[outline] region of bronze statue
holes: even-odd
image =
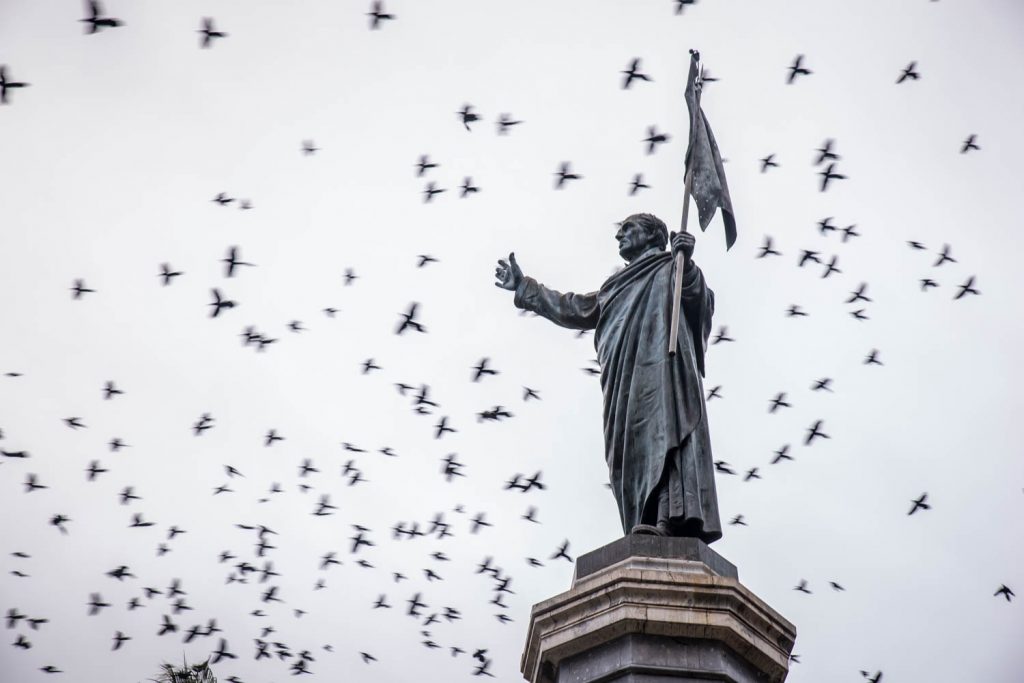
[[[604,396],[604,434],[611,486],[619,507],[624,532],[695,537],[709,543],[722,537],[702,381],[705,356],[715,301],[699,267],[691,259],[696,239],[686,231],[671,234],[672,254],[665,250],[671,238],[663,221],[650,214],[633,214],[621,222],[615,237],[627,265],[595,291],[587,294],[559,293],[522,274],[513,253],[498,262],[496,286],[515,292],[515,306],[534,312],[565,328],[595,331],[595,344],[601,367],[601,383]],[[678,341],[673,354],[668,353],[672,315],[674,254],[682,254],[681,314],[678,318]]]

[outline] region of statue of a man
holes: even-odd
[[[671,234],[672,253],[682,252],[685,257],[677,353],[667,354],[672,305],[673,255],[666,251],[670,236],[664,222],[650,214],[633,214],[621,222],[615,237],[627,266],[606,280],[598,291],[586,294],[559,293],[522,274],[514,255],[498,262],[496,286],[515,292],[515,306],[538,314],[565,328],[595,331],[595,344],[601,368],[601,382],[604,398],[604,435],[611,486],[619,507],[624,532],[695,537],[709,543],[722,537],[702,382],[704,360],[715,300],[692,256],[696,241],[690,233]]]

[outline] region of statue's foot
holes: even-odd
[[[649,535],[658,536],[664,536],[665,534],[659,527],[646,524],[637,524],[631,530],[631,534]]]

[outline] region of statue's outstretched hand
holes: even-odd
[[[502,259],[498,261],[498,265],[495,274],[496,279],[495,286],[508,290],[513,291],[517,289],[523,278],[523,273],[517,263],[514,252],[510,253],[508,262]]]

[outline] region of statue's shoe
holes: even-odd
[[[665,536],[666,534],[663,530],[656,526],[645,524],[637,524],[631,530],[630,534],[635,534],[659,536]]]

